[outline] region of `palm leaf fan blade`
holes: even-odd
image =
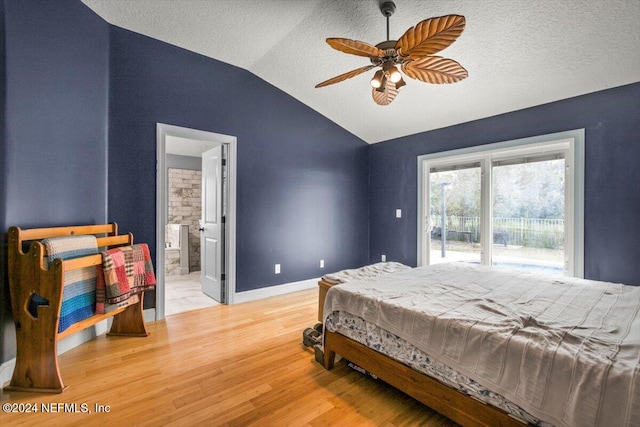
[[[362,67],[342,74],[327,80],[316,85],[315,88],[318,88],[341,82],[350,78],[354,77],[375,67],[374,65],[367,65],[369,66]]]
[[[468,77],[468,72],[457,62],[451,59],[434,56],[410,60],[402,64],[402,70],[407,76],[427,83],[438,84],[446,84],[455,83]]]
[[[440,17],[432,18],[422,21],[415,26],[407,30],[397,42],[395,47],[400,56],[422,56],[431,55],[438,52],[451,45],[460,35],[464,29],[466,21],[464,16],[458,15],[447,15]]]
[[[388,105],[394,100],[398,93],[398,90],[393,82],[387,80],[385,88],[382,92],[376,89],[372,89],[372,97],[375,102],[379,105]]]
[[[382,50],[365,42],[343,38],[329,38],[325,41],[333,48],[342,52],[359,56],[373,58],[384,57],[385,52]]]

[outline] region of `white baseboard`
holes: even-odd
[[[60,355],[107,332],[111,325],[113,319],[109,318],[59,341],[57,349],[58,355]],[[2,386],[10,381],[15,367],[16,359],[14,358],[0,364],[0,386]],[[143,312],[145,322],[151,322],[155,321],[155,308],[150,309],[145,309]]]
[[[309,289],[316,288],[319,278],[314,278],[307,280],[289,283],[241,292],[236,292],[234,297],[233,304],[247,302],[265,298]]]
[[[143,312],[143,316],[145,323],[151,322],[155,322],[156,310],[155,308],[151,308],[149,309],[145,309]]]

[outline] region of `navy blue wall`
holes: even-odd
[[[379,261],[382,253],[390,259],[416,266],[417,248],[417,156],[425,154],[581,128],[585,129],[585,278],[640,285],[640,246],[637,241],[640,228],[640,111],[640,82],[485,119],[414,135],[374,145],[370,147],[370,262]],[[403,218],[395,219],[394,213],[396,208],[403,208]]]
[[[6,231],[10,226],[33,227],[105,222],[106,218],[106,168],[108,93],[108,25],[79,1],[4,1],[4,46],[6,58],[6,78],[5,124],[2,153],[0,216],[0,229],[6,242]],[[14,329],[8,302],[8,283],[2,275],[2,316],[0,354],[2,362],[15,355]]]
[[[286,94],[246,71],[117,27],[111,27],[111,81],[109,151],[109,220],[118,222],[123,230],[133,231],[138,241],[155,242],[156,186],[156,126],[158,122],[236,136],[238,151],[237,197],[237,291],[243,291],[320,276],[325,272],[364,265],[368,259],[368,195],[367,144]],[[282,264],[282,274],[274,275],[275,263]],[[325,270],[319,268],[319,259],[325,259]]]
[[[6,72],[5,25],[4,0],[0,0],[0,201],[4,203],[6,191],[5,185],[6,157],[6,134],[5,130],[6,92]],[[5,224],[6,212],[5,205],[0,203],[0,224]],[[4,247],[4,241],[0,241],[0,248]],[[0,257],[0,266],[2,265],[2,257]],[[0,267],[0,273],[4,270]],[[0,320],[2,315],[0,310]],[[0,233],[4,231],[0,229]]]
[[[8,288],[7,261],[7,243],[5,230],[6,218],[6,136],[5,128],[6,84],[5,21],[4,0],[0,0],[0,223],[3,227],[0,227],[0,363],[4,362],[14,354],[15,350],[14,345],[9,351],[5,343],[9,340],[13,342],[15,334],[13,332],[13,322],[11,317],[10,302]]]
[[[105,217],[106,177],[106,164],[108,81],[108,25],[84,5],[76,1],[53,2],[43,0],[39,1],[6,1],[6,54],[7,73],[6,128],[6,156],[8,185],[6,189],[6,214],[4,226],[17,225],[25,227],[103,221]]]

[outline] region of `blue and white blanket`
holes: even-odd
[[[95,314],[96,292],[96,268],[92,266],[65,272],[64,277],[64,284],[58,332],[62,332],[74,323],[85,319]],[[42,244],[46,247],[49,266],[57,259],[67,260],[89,255],[98,254],[97,239],[93,236],[83,235],[43,239]]]

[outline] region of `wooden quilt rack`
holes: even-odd
[[[118,236],[117,223],[109,224],[29,229],[23,230],[18,227],[10,227],[9,232],[9,246],[8,250],[10,295],[16,330],[17,351],[15,369],[7,390],[63,393],[65,389],[60,373],[57,354],[57,342],[62,339],[113,316],[113,322],[108,335],[144,337],[148,335],[145,327],[143,315],[143,295],[140,295],[139,302],[104,314],[97,314],[73,324],[58,334],[65,271],[99,265],[103,262],[100,254],[90,255],[69,260],[55,259],[50,268],[47,267],[46,250],[40,240],[47,238],[80,235],[96,235],[99,248],[114,247],[133,244],[133,237],[131,233]],[[38,305],[35,318],[28,310],[28,306],[35,293],[49,301],[48,305]],[[23,245],[29,242],[29,250],[24,254]]]

